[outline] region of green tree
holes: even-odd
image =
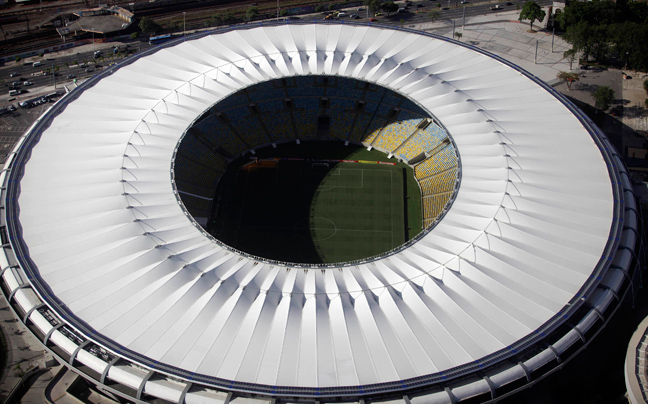
[[[563,81],[567,84],[568,89],[570,90],[571,88],[572,83],[579,80],[579,76],[577,73],[567,72],[562,71],[557,74],[557,78]]]
[[[20,56],[16,56],[15,58],[15,62],[18,63],[21,61],[21,57]]]
[[[648,79],[645,79],[643,83],[643,87],[644,89],[648,94]]]
[[[536,2],[532,1],[525,2],[521,12],[519,16],[519,21],[528,20],[530,21],[530,32],[533,31],[533,23],[536,19],[540,22],[546,17],[546,13]]]
[[[428,16],[432,23],[433,22],[434,22],[440,18],[440,12],[437,10],[433,10],[428,12]]]
[[[280,15],[284,17],[288,15],[288,10],[285,9],[280,11]]]
[[[130,34],[131,39],[137,39],[139,35],[139,33],[138,32],[134,32]]]
[[[246,21],[250,21],[254,19],[259,13],[259,11],[257,7],[252,7],[248,8],[245,14],[245,17]]]
[[[570,70],[572,70],[572,66],[574,61],[576,60],[576,56],[577,52],[574,48],[568,50],[563,53],[563,57],[569,61],[570,66]]]
[[[381,8],[381,1],[379,0],[364,0],[364,3],[372,13],[374,16]]]
[[[610,105],[614,100],[614,91],[610,87],[606,86],[600,86],[594,91],[593,95],[595,102],[595,106],[600,109],[604,111],[608,109]]]
[[[148,17],[142,17],[141,21],[140,19],[139,27],[143,33],[148,34],[154,34],[157,32],[161,31],[161,27],[151,19]]]
[[[386,2],[381,5],[381,9],[389,15],[392,13],[396,12],[399,10],[399,6],[392,1],[387,1],[389,2]]]
[[[315,10],[316,12],[320,12],[324,11],[324,6],[321,4],[320,4],[316,6]]]
[[[461,32],[455,32],[454,35],[457,39],[457,40],[461,40],[461,39],[463,35]]]

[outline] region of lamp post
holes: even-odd
[[[186,35],[186,12],[183,11],[183,40]]]

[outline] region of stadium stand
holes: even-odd
[[[259,120],[258,114],[250,115],[240,117],[239,119],[232,119],[231,122],[232,127],[240,137],[242,139],[253,148],[259,147],[270,142],[264,131],[264,127]]]
[[[283,97],[283,88],[277,88],[277,81],[268,81],[256,85],[248,89],[247,90],[247,94],[251,102],[257,103],[266,100],[279,97]]]
[[[211,151],[209,147],[201,142],[190,132],[182,139],[178,153],[206,167],[211,167],[221,174],[225,172],[227,164],[227,162],[224,157]]]
[[[298,98],[294,100],[295,104],[295,108],[292,112],[294,117],[295,123],[299,138],[314,138],[317,134],[317,118],[320,114],[319,102],[319,98],[310,97],[312,98]]]
[[[354,100],[341,98],[332,98],[329,110],[330,115],[336,118],[331,120],[331,136],[347,140],[356,114],[354,110],[355,102]]]
[[[448,144],[435,153],[432,157],[425,160],[419,164],[414,168],[416,178],[420,180],[436,174],[457,165],[457,157],[452,146]]]
[[[433,123],[432,123],[424,129],[416,131],[402,146],[395,154],[398,157],[406,161],[408,161],[423,152],[429,152],[439,145],[443,140],[447,138],[447,134],[439,127]]]
[[[282,109],[274,112],[261,114],[261,118],[266,127],[269,131],[270,136],[273,141],[287,141],[296,138],[291,122],[291,117],[288,111]]]
[[[358,82],[352,80],[341,78],[337,78],[337,86],[327,88],[327,96],[332,97],[338,97],[347,98],[355,100],[362,99],[363,97],[363,88],[357,88]]]
[[[401,103],[403,99],[402,97],[397,94],[393,92],[387,91],[389,92],[386,92],[382,100],[382,104],[394,107],[398,107]]]
[[[402,121],[398,121],[390,123],[380,131],[380,134],[373,140],[372,145],[378,149],[391,153],[395,150],[416,131],[418,125],[422,120],[422,118],[418,118],[414,119],[410,119]]]
[[[212,114],[207,117],[196,125],[195,127],[202,132],[210,143],[214,146],[222,147],[224,149],[232,156],[238,155],[249,148],[225,125],[222,124],[216,115]]]
[[[419,181],[423,194],[427,196],[442,193],[450,192],[454,188],[457,171],[456,166]]]
[[[385,89],[381,88],[379,88],[373,85],[367,84],[366,89],[364,93],[364,99],[376,102],[380,102],[382,99],[385,93]]]

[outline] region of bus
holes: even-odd
[[[161,43],[171,39],[171,34],[167,34],[163,35],[152,37],[149,38],[149,44],[151,44],[152,45]]]

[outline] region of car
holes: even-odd
[[[15,87],[18,86],[22,85],[22,81],[15,81],[17,82],[13,82],[11,85]]]
[[[32,65],[33,67],[37,67],[45,65],[44,64],[44,63],[40,61],[36,61],[38,62],[34,62]]]
[[[81,68],[86,68],[87,66],[87,64],[85,63],[83,63],[78,66]]]
[[[16,111],[16,107],[12,104],[8,106],[9,111],[13,112]]]
[[[512,2],[508,2],[507,1],[506,5],[510,6],[515,4]]]
[[[490,7],[490,10],[500,10],[503,8],[499,5],[495,5],[495,6]]]
[[[384,14],[380,12],[377,13],[375,13],[375,16],[381,16]]]
[[[379,21],[375,18],[372,18],[371,17],[370,22],[376,22]]]
[[[15,72],[11,72],[9,76],[12,77],[16,77],[20,75],[20,73]]]
[[[359,8],[356,10],[360,12],[361,11],[365,11],[367,10],[363,8]]]
[[[419,4],[416,5],[417,8],[421,8],[425,7],[424,5],[419,3]],[[466,2],[466,0],[462,0],[462,3]]]
[[[30,86],[34,84],[33,83],[29,81],[25,81],[23,84],[26,86]]]
[[[99,64],[96,64],[95,67],[96,69],[100,69],[104,67],[103,66]]]
[[[90,73],[94,71],[94,70],[93,68],[89,68],[85,70],[86,73]]]
[[[343,17],[346,16],[346,13],[344,12],[340,12],[336,15],[339,17]]]
[[[69,74],[67,77],[67,79],[73,79],[77,77],[73,74]]]
[[[460,4],[461,3],[462,4],[466,4],[470,2],[467,0],[461,0]]]

